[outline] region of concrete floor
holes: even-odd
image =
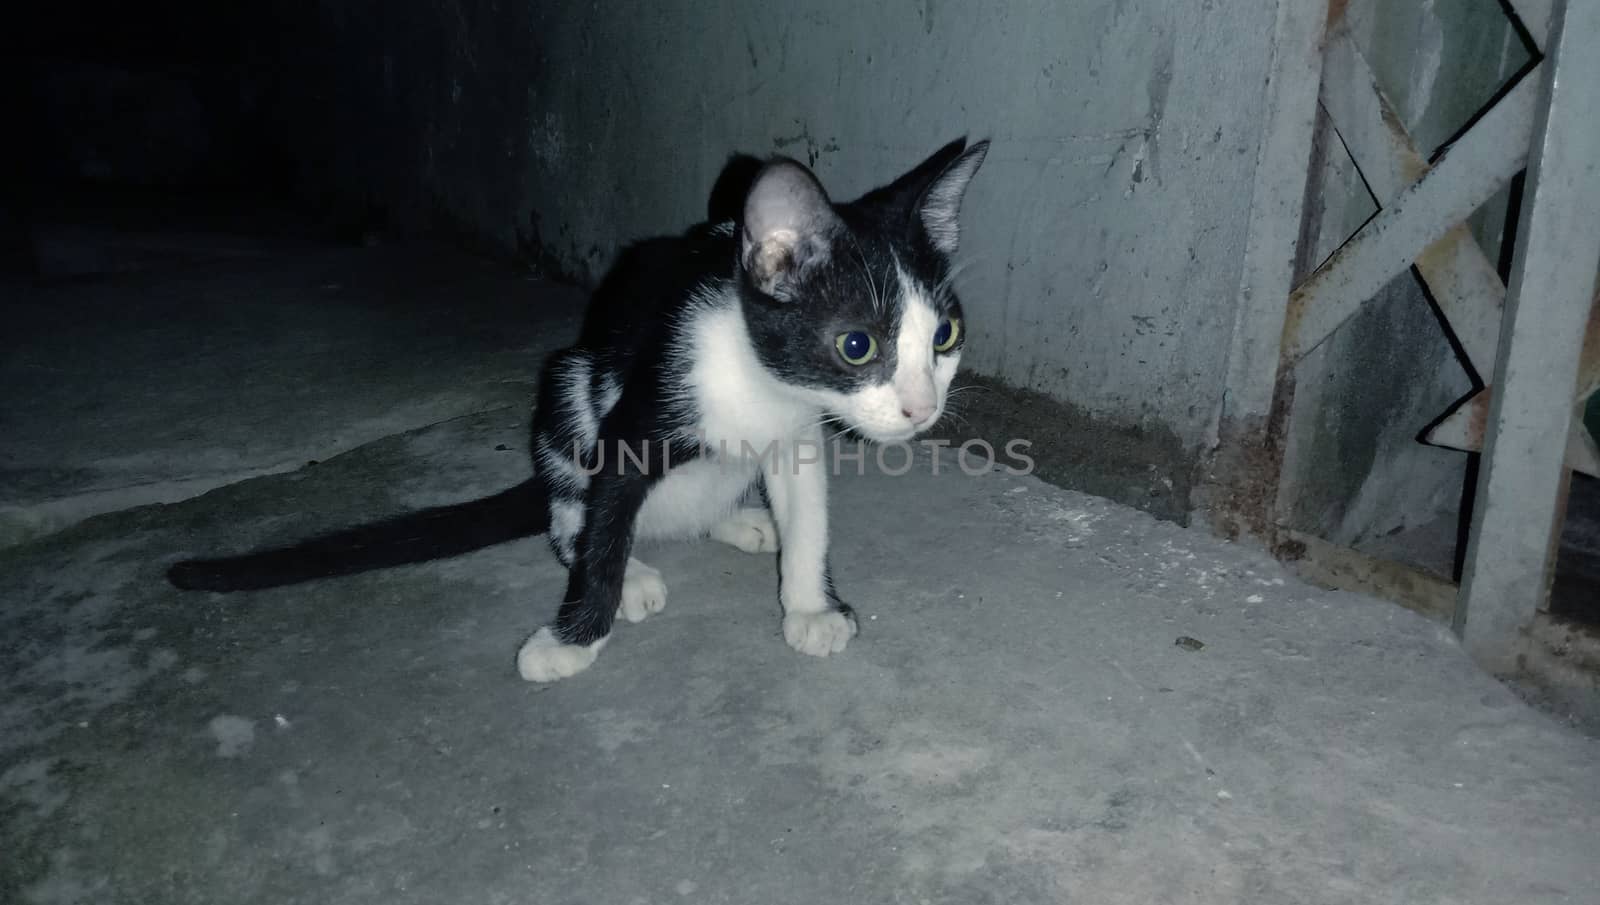
[[[193,223],[163,232],[129,232],[119,223],[104,227],[76,225],[43,227],[39,258],[49,277],[45,283],[0,282],[7,327],[0,339],[0,546],[60,528],[84,517],[133,505],[180,500],[245,477],[291,471],[373,439],[498,405],[525,411],[536,377],[529,367],[575,332],[582,299],[573,291],[530,282],[496,266],[429,248],[338,249],[276,236],[199,232]]]
[[[920,465],[903,477],[846,474],[834,485],[834,563],[842,592],[861,610],[863,633],[842,656],[817,661],[791,652],[779,636],[774,560],[708,542],[644,550],[672,589],[666,613],[621,632],[590,672],[550,687],[521,682],[512,661],[520,640],[555,612],[563,574],[539,539],[438,563],[248,595],[180,595],[162,581],[164,565],[185,554],[244,549],[409,507],[476,496],[524,476],[525,399],[539,352],[571,332],[574,296],[432,250],[275,250],[272,255],[18,292],[32,332],[5,340],[4,492],[20,524],[100,515],[0,552],[0,901],[26,903],[962,903],[1594,903],[1600,895],[1600,745],[1530,707],[1472,666],[1445,629],[1388,603],[1305,586],[1258,552],[1029,478]]]

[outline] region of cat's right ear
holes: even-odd
[[[824,190],[809,170],[797,162],[781,158],[768,163],[760,172],[746,197],[742,221],[741,262],[753,285],[764,294],[780,300],[786,300],[786,286],[808,267],[825,259],[829,252],[829,238],[840,222]]]

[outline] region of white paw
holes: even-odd
[[[660,572],[638,560],[629,558],[623,584],[621,601],[617,614],[630,623],[640,623],[650,615],[661,611],[665,606],[667,591]]]
[[[710,534],[712,538],[749,553],[776,552],[779,547],[776,525],[769,511],[761,508],[742,508],[712,528]]]
[[[792,648],[807,655],[822,657],[844,650],[848,642],[858,631],[854,618],[835,610],[813,613],[789,613],[784,616],[783,625],[785,639]]]
[[[607,639],[602,639],[588,646],[568,644],[559,641],[548,627],[542,627],[525,642],[518,653],[517,662],[520,675],[526,680],[536,682],[551,682],[574,675],[591,666]]]

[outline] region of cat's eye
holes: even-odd
[[[858,366],[866,364],[875,358],[878,352],[877,341],[869,334],[859,330],[840,334],[836,339],[835,344],[840,355],[847,363]]]
[[[961,322],[959,318],[953,318],[943,321],[937,329],[933,337],[933,344],[935,352],[942,353],[950,351],[956,345],[960,338]]]

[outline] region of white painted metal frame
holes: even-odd
[[[1515,0],[1510,4],[1534,42],[1547,50],[1536,72],[1528,73],[1430,166],[1405,130],[1351,38],[1337,27],[1328,34],[1321,83],[1321,102],[1382,209],[1291,295],[1283,318],[1277,379],[1280,387],[1297,362],[1345,323],[1392,278],[1415,264],[1474,370],[1490,387],[1433,429],[1430,442],[1485,451],[1466,576],[1456,606],[1455,626],[1481,663],[1504,669],[1520,635],[1545,602],[1568,467],[1600,474],[1600,453],[1573,417],[1575,390],[1580,401],[1600,386],[1600,316],[1590,317],[1600,246],[1600,58],[1576,49],[1600,36],[1600,0]],[[1529,170],[1510,295],[1462,221],[1527,165]],[[1241,375],[1230,371],[1230,393]]]
[[[1263,131],[1256,166],[1240,289],[1236,302],[1224,404],[1218,418],[1243,423],[1267,420],[1275,393],[1285,317],[1283,299],[1293,281],[1293,269],[1316,120],[1316,99],[1322,78],[1323,56],[1321,49],[1328,11],[1327,0],[1279,0],[1274,26],[1273,55],[1268,72]]]
[[[1413,263],[1433,295],[1476,375],[1485,378],[1495,359],[1505,288],[1492,264],[1464,225],[1446,220],[1494,192],[1524,166],[1535,113],[1542,101],[1539,78],[1526,77],[1458,144],[1473,143],[1469,150],[1486,168],[1472,174],[1459,147],[1452,149],[1438,169],[1431,168],[1404,129],[1367,63],[1346,31],[1336,30],[1328,38],[1321,99],[1354,161],[1385,213],[1292,294],[1289,318],[1297,327],[1285,336],[1285,356],[1296,361],[1328,337],[1393,274]],[[1428,432],[1428,443],[1469,451],[1481,451],[1491,393],[1486,390],[1472,396]],[[1568,434],[1567,462],[1570,467],[1600,477],[1600,450],[1586,431],[1577,426]],[[1579,403],[1600,387],[1600,335],[1592,334],[1581,363]],[[1547,41],[1551,1],[1525,2],[1516,5],[1526,28],[1541,45]],[[1450,165],[1454,184],[1425,195],[1423,185]],[[1454,206],[1430,221],[1420,206],[1442,196]],[[1444,230],[1439,238],[1416,254],[1416,233],[1429,236]],[[1387,245],[1402,230],[1413,241],[1398,248]],[[1499,141],[1500,154],[1481,146]],[[1405,218],[1399,208],[1410,209],[1419,215]],[[1381,264],[1364,271],[1362,264]]]
[[[1600,261],[1600,56],[1592,47],[1600,33],[1600,1],[1555,0],[1543,76],[1543,103],[1534,133],[1519,232],[1497,355],[1480,479],[1455,627],[1476,659],[1497,671],[1513,668],[1523,635],[1547,599],[1568,474],[1563,458],[1574,421],[1572,399]]]

